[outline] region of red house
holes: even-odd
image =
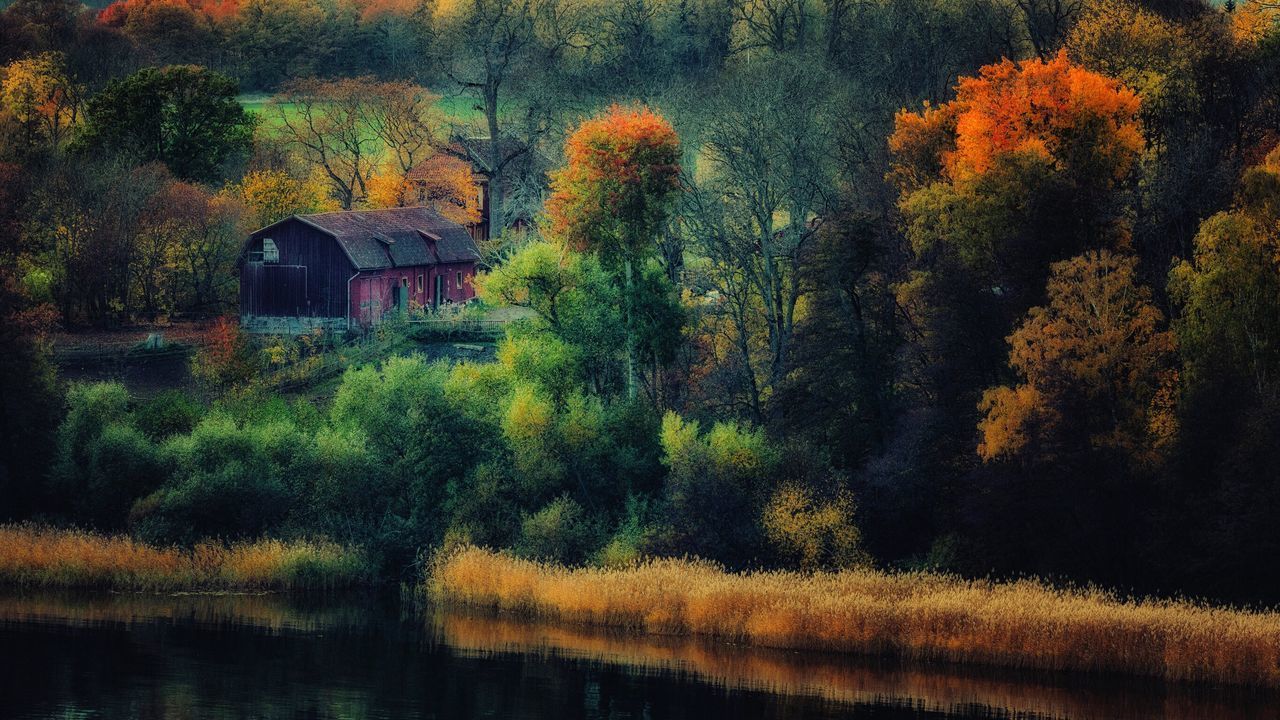
[[[246,242],[239,261],[241,326],[253,332],[296,333],[316,328],[347,329],[377,324],[387,313],[466,302],[475,296],[472,282],[480,255],[468,231],[427,208],[399,208],[382,210],[334,212],[292,216],[254,232]]]

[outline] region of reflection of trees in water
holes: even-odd
[[[943,668],[914,668],[894,662],[746,647],[676,636],[644,636],[592,627],[532,622],[483,612],[434,608],[427,621],[445,644],[457,651],[485,658],[503,654],[549,655],[625,667],[634,672],[687,674],[703,682],[733,690],[761,690],[785,696],[813,696],[829,701],[857,704],[906,703],[923,710],[998,716],[1073,718],[1151,718],[1216,719],[1253,717],[1275,699],[1242,692],[1232,695],[1144,680],[1074,676],[1057,685],[1041,673],[987,674]]]
[[[885,717],[1010,717],[1231,719],[1270,716],[1275,696],[1224,693],[1145,681],[1022,674],[994,674],[951,668],[923,668],[840,656],[742,647],[698,639],[636,635],[588,627],[529,622],[486,613],[427,606],[383,593],[295,596],[279,594],[117,594],[43,591],[36,593],[0,593],[0,647],[28,647],[12,672],[0,675],[0,694],[7,712],[45,717],[50,707],[91,711],[97,717],[229,718],[254,717],[549,717],[580,716],[587,700],[607,695],[607,707],[586,717],[610,717],[653,706],[652,717],[836,717],[855,704]]]
[[[370,610],[377,598],[365,593],[303,597],[264,592],[238,593],[182,593],[166,594],[40,591],[33,593],[0,594],[0,624],[32,623],[85,627],[119,626],[128,627],[153,623],[186,623],[210,628],[227,627],[244,627],[276,633],[287,631],[308,633],[345,628],[366,628],[373,620]]]

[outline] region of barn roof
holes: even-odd
[[[296,219],[333,237],[359,271],[398,267],[474,261],[481,259],[473,239],[463,227],[444,218],[430,208],[415,207],[376,210],[342,211],[292,216]],[[257,235],[276,225],[272,225],[253,233]]]

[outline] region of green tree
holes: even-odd
[[[185,180],[210,181],[220,178],[226,171],[226,164],[247,152],[251,144],[254,120],[239,103],[236,81],[203,67],[178,65],[161,68],[146,68],[124,78],[113,80],[104,90],[89,101],[82,143],[89,147],[134,153],[140,161],[161,161],[177,176]]]
[[[620,284],[627,339],[626,387],[630,398],[637,393],[637,357],[642,317],[636,300],[637,274],[643,272],[644,262],[655,254],[656,244],[680,187],[679,140],[669,122],[646,108],[630,109],[614,106],[601,116],[582,123],[566,141],[567,165],[552,176],[552,194],[547,203],[552,235],[576,249],[598,255],[602,265],[616,276]]]

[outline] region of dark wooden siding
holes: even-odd
[[[347,282],[355,272],[351,263],[333,238],[300,221],[292,220],[252,235],[248,245],[241,273],[240,297],[242,314],[260,316],[347,317]],[[279,262],[266,264],[260,262],[263,238],[272,238],[279,251]]]

